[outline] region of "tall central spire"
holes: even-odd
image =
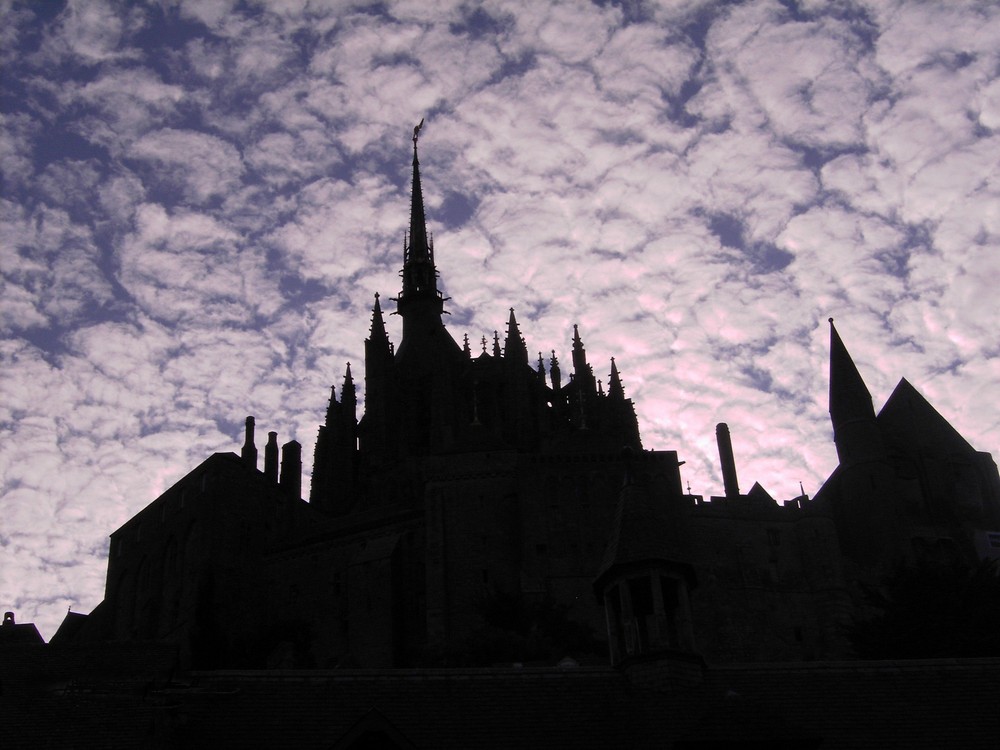
[[[417,146],[419,132],[423,125],[423,119],[414,129],[413,139],[412,184],[410,222],[409,231],[404,245],[403,286],[399,302],[416,297],[427,298],[441,298],[437,286],[437,272],[434,261],[433,244],[427,233],[419,169]]]
[[[442,317],[445,299],[438,288],[437,279],[438,274],[434,259],[433,239],[427,231],[420,176],[417,148],[418,137],[424,121],[422,120],[413,130],[412,192],[409,230],[404,241],[404,261],[401,273],[402,288],[397,298],[397,312],[403,319],[403,337],[397,355],[402,356],[416,346],[423,346],[417,343],[443,329]]]
[[[432,249],[429,245],[428,241],[419,170],[417,147],[419,132],[423,125],[424,119],[414,128],[413,139],[412,182],[409,239],[403,264],[425,260],[429,260],[433,266]]]

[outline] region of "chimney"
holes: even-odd
[[[301,444],[293,440],[282,446],[281,472],[280,485],[292,499],[301,499],[301,477],[302,471]]]
[[[739,490],[734,457],[729,429],[727,423],[719,423],[716,428],[717,441],[719,450],[724,486],[725,496],[730,498],[739,496]]]
[[[252,469],[256,469],[258,454],[254,441],[254,431],[255,421],[253,416],[247,416],[245,421],[246,429],[245,441],[241,451],[241,456],[244,463]]]
[[[278,454],[277,433],[273,431],[268,433],[268,440],[265,447],[264,474],[266,478],[275,483],[278,483]]]

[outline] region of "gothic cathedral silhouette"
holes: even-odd
[[[877,416],[867,387],[830,320],[830,411],[840,465],[813,499],[803,496],[778,502],[759,484],[741,493],[727,425],[716,430],[726,493],[707,499],[682,489],[677,452],[642,448],[636,414],[612,357],[606,387],[596,377],[578,326],[572,328],[570,369],[564,377],[557,355],[530,357],[512,307],[504,334],[475,348],[454,339],[442,320],[446,303],[425,218],[417,143],[414,131],[410,220],[403,244],[402,288],[392,301],[402,320],[402,340],[395,347],[387,335],[381,299],[376,293],[364,361],[364,413],[359,420],[355,376],[348,364],[338,398],[334,390],[316,442],[308,503],[301,498],[302,448],[269,432],[261,470],[251,416],[241,454],[214,454],[111,534],[105,600],[88,616],[68,616],[52,643],[173,643],[183,668],[375,668],[577,663],[626,665],[654,659],[682,670],[688,665],[838,659],[853,655],[847,631],[861,602],[860,587],[880,580],[902,562],[983,560],[1000,558],[1000,478],[990,454],[977,452],[903,379]]]

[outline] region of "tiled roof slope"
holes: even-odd
[[[901,444],[914,450],[931,450],[937,453],[968,455],[976,451],[925,398],[917,389],[904,378],[897,385],[878,414],[877,423],[885,438],[893,444]]]

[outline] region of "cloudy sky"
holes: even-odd
[[[348,360],[359,377],[374,292],[397,293],[408,204],[412,126],[425,116],[421,160],[429,223],[455,338],[491,336],[514,306],[530,352],[555,350],[568,363],[573,322],[578,323],[595,371],[605,382],[614,355],[628,395],[636,401],[645,448],[678,449],[693,493],[722,493],[713,426],[730,423],[742,489],[759,480],[779,500],[816,490],[836,464],[827,411],[828,317],[833,316],[879,407],[904,375],[979,449],[1000,454],[1000,183],[1000,5],[983,2],[615,0],[566,2],[314,1],[0,2],[0,19],[3,112],[0,262],[0,604],[50,637],[68,607],[87,613],[103,598],[107,535],[212,452],[240,449],[244,416],[255,414],[260,439],[270,430],[301,442],[309,459],[332,383],[339,385]]]

